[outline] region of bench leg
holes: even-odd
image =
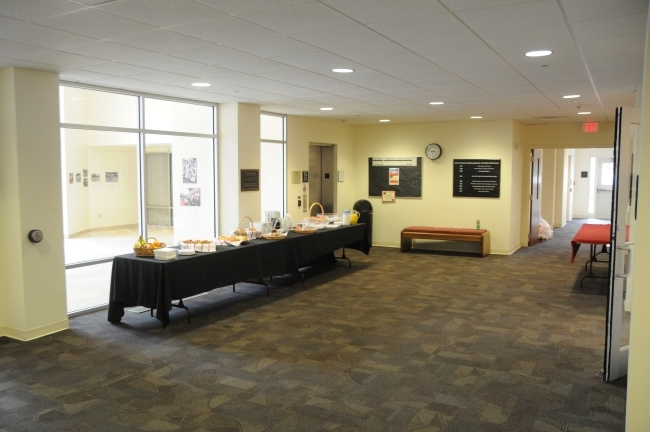
[[[400,246],[401,252],[406,252],[412,249],[413,241],[411,238],[405,238],[401,236]]]

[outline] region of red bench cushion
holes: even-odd
[[[456,228],[440,228],[436,227],[416,226],[409,226],[402,231],[406,232],[427,233],[454,234],[465,235],[473,235],[480,236],[488,230],[482,229]]]

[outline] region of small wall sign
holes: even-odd
[[[259,191],[259,169],[241,169],[241,191]]]
[[[309,180],[308,181],[309,176],[309,172],[307,171],[302,171],[302,181],[303,183],[307,183]]]
[[[588,171],[581,171],[581,178],[588,178]]]

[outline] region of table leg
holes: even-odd
[[[173,307],[181,308],[186,310],[188,319],[188,325],[190,322],[190,312],[188,308],[183,304],[183,300],[181,299],[180,299],[178,304],[172,304]]]
[[[334,257],[338,259],[343,259],[347,260],[349,264],[349,268],[351,268],[351,262],[349,258],[345,255],[345,247],[343,247],[342,252],[342,256],[338,257]]]

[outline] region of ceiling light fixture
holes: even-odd
[[[334,109],[331,107],[323,107],[319,109],[322,111],[330,111]]]
[[[578,94],[574,94],[576,95],[566,95],[562,97],[565,99],[579,98],[581,96]]]
[[[380,120],[378,121],[380,122],[390,122],[390,119],[382,119]]]
[[[588,111],[582,111],[584,112],[579,112],[576,114],[581,115],[587,115],[592,113]]]
[[[433,105],[442,105],[445,103],[443,102],[431,102],[428,104]]]
[[[472,116],[469,118],[474,119],[482,119],[482,116]]]
[[[350,73],[354,72],[354,69],[346,68],[335,68],[331,70],[336,73]]]
[[[208,87],[212,85],[209,83],[201,82],[198,82],[190,84],[195,87]]]
[[[525,56],[530,57],[540,57],[547,56],[552,54],[552,51],[548,50],[539,50],[535,51],[530,51],[525,53]]]

